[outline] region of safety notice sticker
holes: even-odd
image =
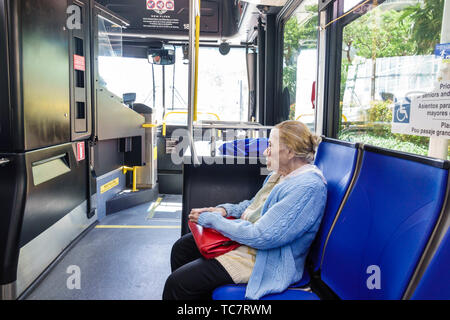
[[[182,24],[178,15],[175,11],[175,0],[146,0],[146,5],[147,13],[142,19],[142,27],[145,28],[163,30],[171,31],[175,31],[182,30],[181,28]]]
[[[413,97],[407,97],[396,102],[393,109],[393,114],[391,130],[394,133],[398,133],[423,136],[433,136],[450,138],[450,81],[443,81],[438,84],[436,89],[431,92],[426,93]]]

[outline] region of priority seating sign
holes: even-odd
[[[411,97],[406,97],[396,102],[393,111],[393,115],[391,125],[391,132],[395,133],[424,136],[432,137],[432,136],[450,139],[450,81],[440,81],[432,92],[424,92],[419,95],[415,95]]]

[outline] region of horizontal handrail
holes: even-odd
[[[163,124],[162,135],[165,136],[166,136],[166,121],[168,116],[174,114],[187,114],[187,111],[171,111],[166,114],[163,119]],[[220,121],[220,117],[216,114],[211,112],[197,112],[197,114],[205,114],[212,115],[216,117],[218,121]]]

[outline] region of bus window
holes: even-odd
[[[302,121],[314,130],[315,92],[315,83],[317,75],[317,40],[318,12],[317,1],[309,0],[305,0],[300,5],[286,22],[284,26],[283,68],[283,89],[288,88],[290,104],[289,111],[289,119]]]
[[[229,53],[225,55],[220,54],[218,47],[200,47],[199,51],[198,104],[197,102],[198,120],[244,121],[247,121],[248,107],[248,88],[245,59],[245,48],[231,48]],[[188,77],[188,67],[185,60],[183,60],[182,48],[177,46],[177,53],[175,66],[177,75],[173,76],[173,66],[169,66],[166,72],[166,79],[165,83],[166,89],[166,106],[164,119],[167,124],[187,125]],[[156,77],[156,81],[161,78]]]
[[[355,11],[359,17],[343,26],[343,35],[340,86],[340,108],[341,116],[338,137],[343,140],[354,141],[417,154],[426,155],[428,151],[429,137],[391,133],[392,112],[396,103],[403,103],[415,95],[432,91],[437,77],[439,61],[433,54],[434,47],[440,40],[443,6],[444,2],[436,0],[418,1],[387,1],[377,6],[371,4]]]
[[[155,109],[155,119],[160,123],[164,120],[167,124],[182,125],[187,125],[188,83],[188,66],[183,58],[183,51],[181,46],[176,46],[176,52],[175,65],[152,65],[145,59],[127,58],[112,54],[100,56],[101,67],[100,74],[107,84],[107,89],[121,97],[126,92],[136,92],[136,102],[143,103]],[[232,48],[227,55],[221,55],[217,47],[200,47],[199,56],[198,120],[213,120],[232,121],[247,121],[248,107],[248,85],[246,71],[245,48]],[[163,101],[163,85],[165,98]]]
[[[225,55],[220,54],[218,47],[200,47],[199,56],[199,76],[198,99],[198,112],[208,112],[217,114],[222,121],[248,121],[248,86],[246,66],[246,52],[245,48],[237,47],[231,47],[229,53]]]
[[[119,26],[100,16],[98,16],[98,74],[99,78],[98,80],[100,85],[116,95],[121,96],[122,92],[114,84],[114,83],[118,76],[118,70],[116,69],[116,65],[111,65],[111,62],[117,61],[118,58],[122,57],[122,28]]]

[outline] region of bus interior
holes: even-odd
[[[302,281],[283,292],[262,297],[283,300],[352,299],[399,300],[450,299],[450,260],[449,155],[445,108],[450,108],[449,96],[434,113],[444,124],[438,134],[399,131],[408,120],[411,97],[436,92],[436,80],[448,91],[450,87],[450,58],[435,53],[436,45],[450,43],[450,0],[62,0],[0,0],[0,300],[161,300],[165,281],[170,274],[170,254],[173,243],[190,230],[187,223],[189,210],[252,199],[268,174],[262,145],[275,125],[285,120],[301,121],[322,138],[315,160],[328,182],[328,199],[321,227],[311,249]],[[217,288],[211,297],[217,300],[244,299],[245,285],[231,285]],[[248,141],[260,141],[256,150],[249,149]],[[382,280],[373,277],[379,272]]]

